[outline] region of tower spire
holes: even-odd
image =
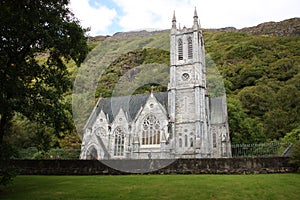
[[[175,29],[176,29],[176,21],[175,12],[174,10],[172,21],[172,28]]]
[[[199,18],[198,17],[196,7],[195,5],[194,16],[195,17]]]
[[[194,20],[193,30],[194,28],[194,30],[198,30],[199,26],[198,21],[198,17],[196,8],[195,6],[194,14],[194,18],[193,16]]]

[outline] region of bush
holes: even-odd
[[[295,142],[294,142],[291,153],[290,159],[290,163],[294,165],[296,168],[298,173],[299,172],[300,174],[300,140],[299,140]]]

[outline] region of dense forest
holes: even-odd
[[[254,34],[248,28],[243,31],[220,29],[222,30],[204,30],[203,35],[205,42],[207,73],[207,83],[210,97],[222,95],[226,92],[227,100],[229,125],[231,138],[233,144],[265,143],[275,141],[288,142],[299,140],[300,128],[300,36],[291,35],[271,36],[262,32]],[[70,88],[64,95],[64,99],[71,106],[65,109],[70,111],[68,117],[72,118],[71,112],[72,96],[81,93],[87,93],[86,85],[93,85],[92,103],[95,103],[99,97],[108,97],[116,95],[125,95],[143,93],[148,93],[152,90],[157,91],[166,91],[169,77],[169,31],[159,31],[140,36],[137,32],[131,35],[119,33],[111,37],[100,37],[90,38],[89,43],[90,53],[86,60],[85,64],[78,69],[74,62],[67,63],[70,81],[75,82],[74,89]],[[30,121],[21,115],[16,114],[12,122],[9,135],[4,139],[18,150],[16,156],[28,158],[30,151],[35,155],[29,158],[38,158],[51,155],[63,149],[80,150],[80,138],[77,134],[75,126],[67,131],[54,135],[55,129],[36,122]],[[76,121],[77,131],[82,128],[89,113],[80,110],[74,114],[82,117]],[[110,55],[105,67],[99,71],[99,62]],[[82,103],[87,102],[86,95],[76,99]],[[74,157],[79,156],[75,152]],[[93,75],[97,78],[91,79]]]

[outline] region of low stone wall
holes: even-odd
[[[211,174],[249,174],[272,173],[283,173],[294,172],[295,170],[288,162],[288,157],[264,157],[260,158],[238,158],[216,159],[187,159],[165,160],[111,160],[101,161],[93,160],[11,160],[6,164],[19,169],[20,174],[27,175],[112,175],[136,173],[141,174]]]

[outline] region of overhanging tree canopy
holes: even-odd
[[[15,112],[20,113],[30,119],[53,125],[58,130],[69,123],[65,111],[65,105],[61,98],[63,93],[67,91],[70,87],[70,83],[65,63],[72,59],[79,65],[84,59],[88,51],[86,41],[84,34],[86,30],[82,28],[68,7],[69,0],[25,0],[17,1],[5,0],[0,2],[0,82],[0,147],[3,141],[3,137],[10,121]]]

